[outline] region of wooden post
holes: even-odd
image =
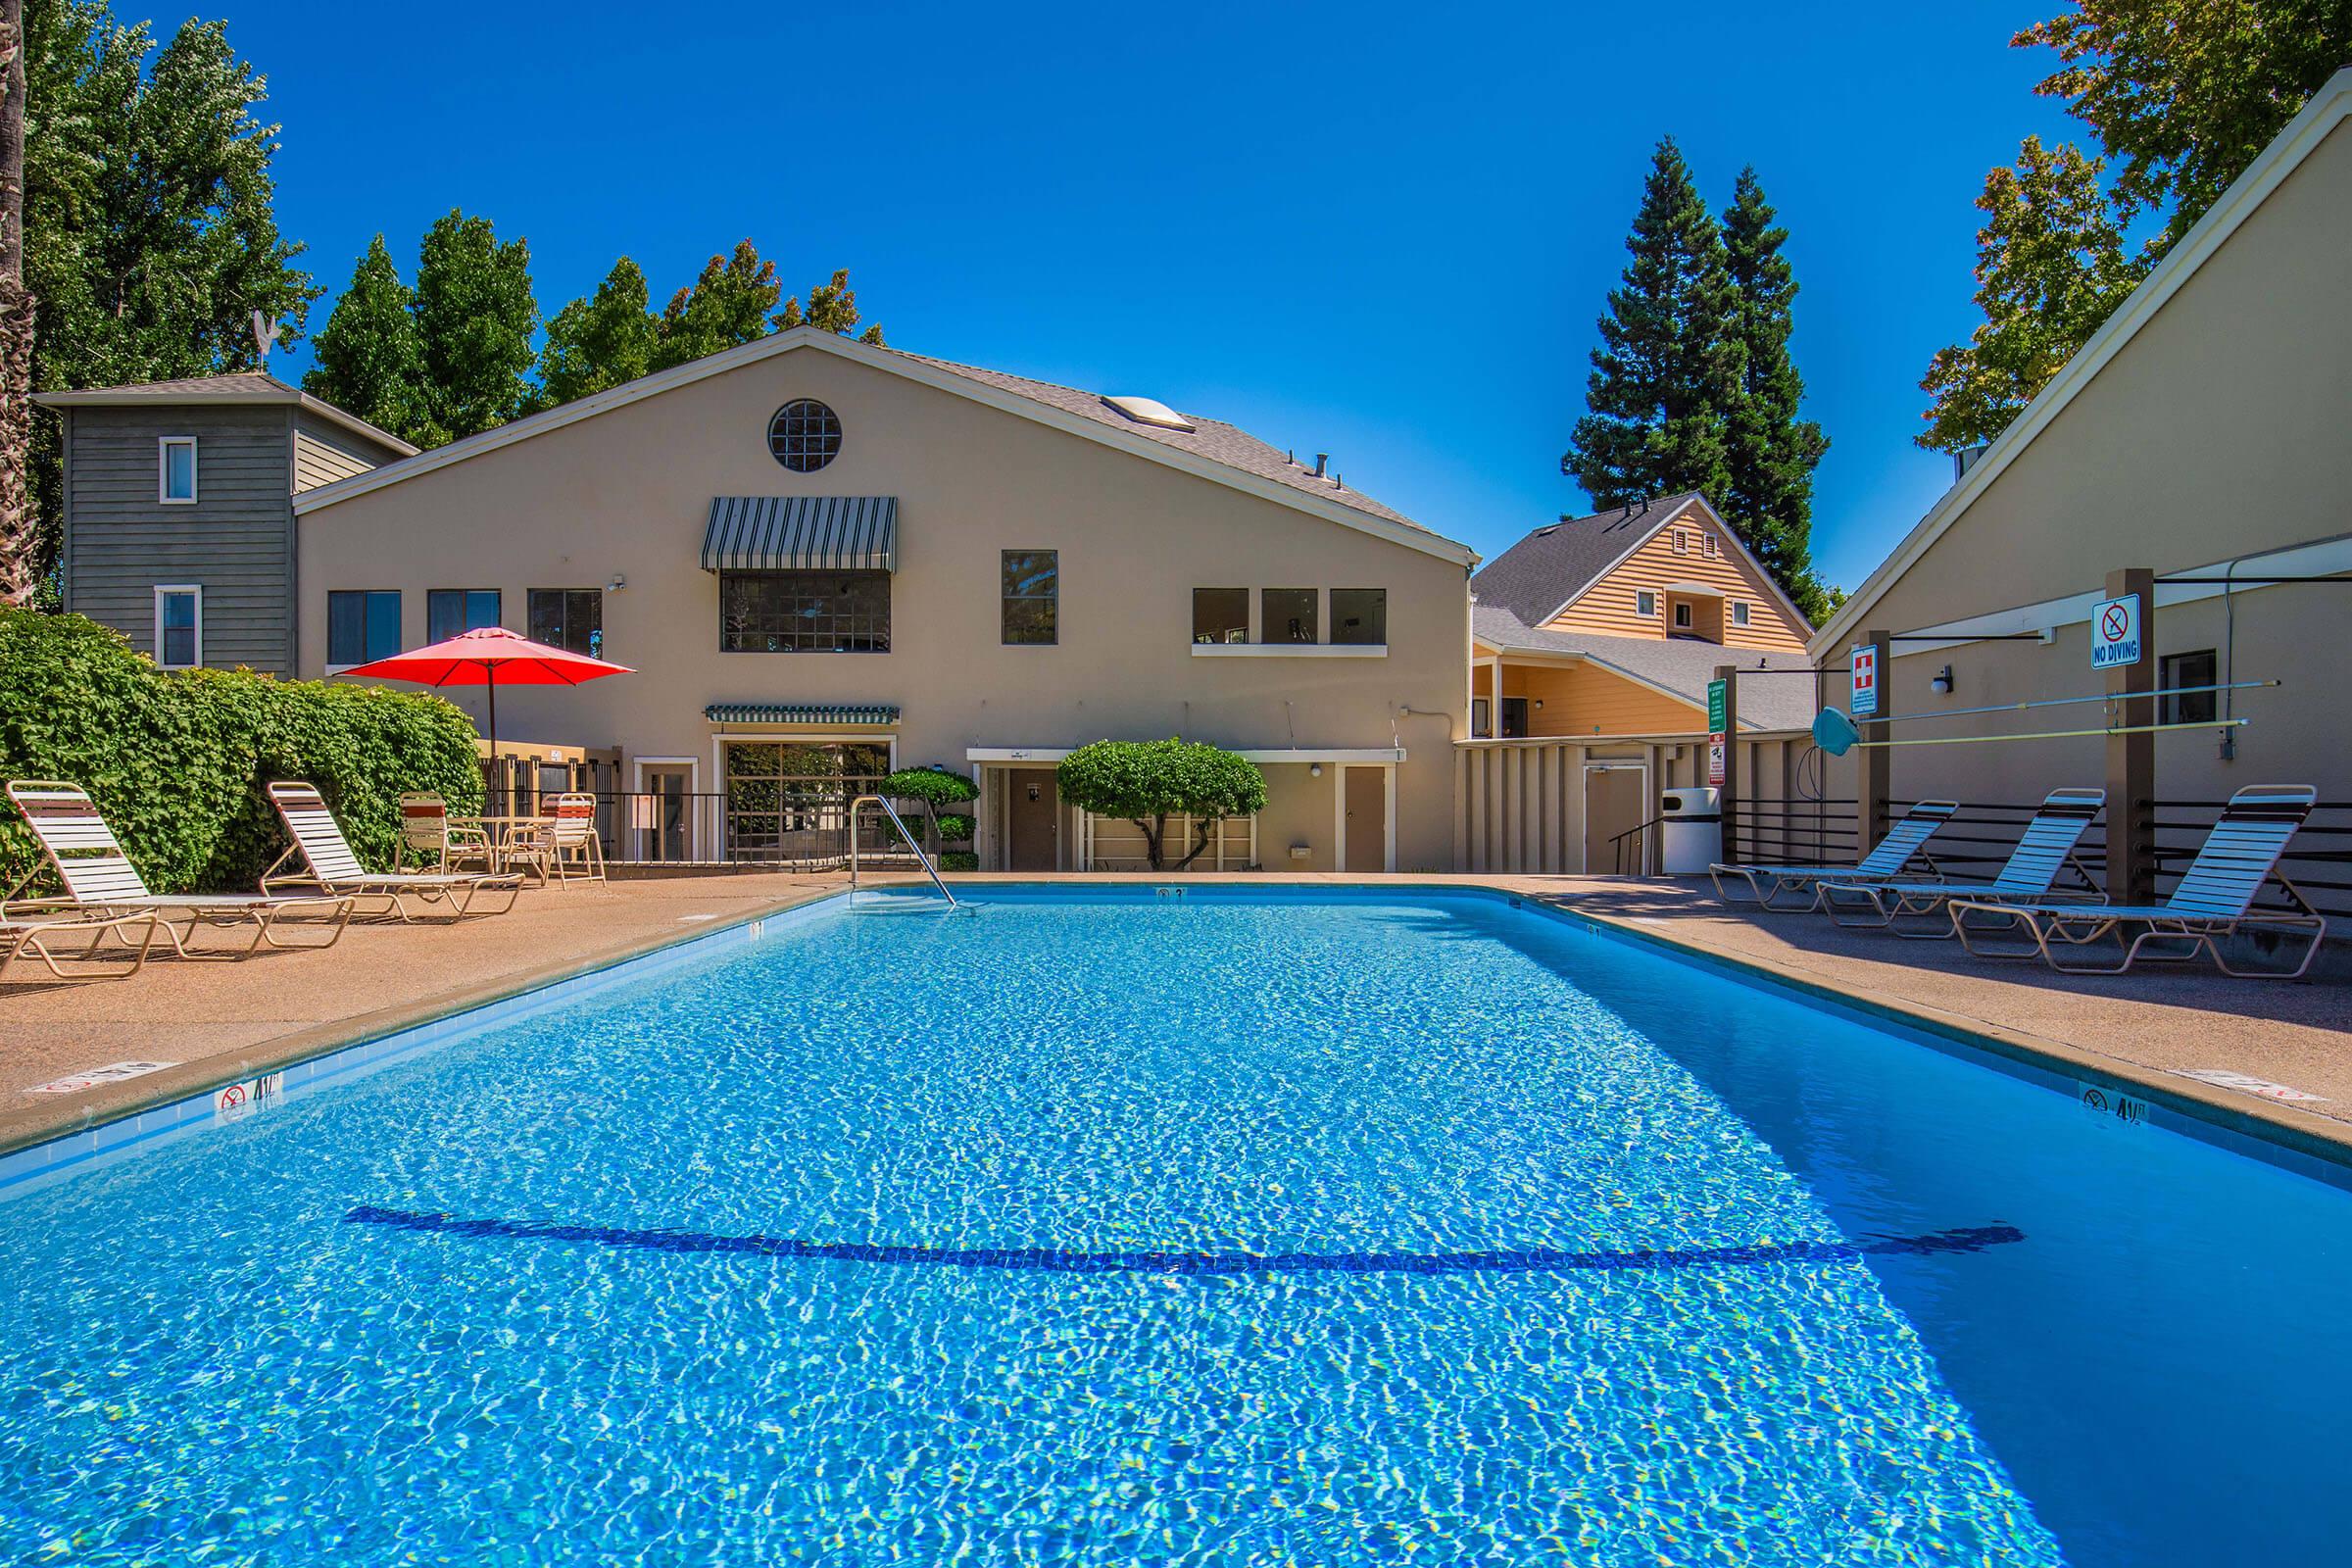
[[[2109,903],[2133,906],[2151,905],[2155,896],[2155,843],[2151,804],[2155,795],[2154,735],[2144,733],[2109,735],[2106,744],[2106,890]],[[2105,597],[2110,600],[2138,595],[2138,658],[2134,662],[2105,671],[2111,729],[2155,724],[2157,682],[2155,578],[2151,568],[2111,570],[2105,578]],[[2098,627],[2090,628],[2095,643]]]
[[[1890,818],[1888,800],[1891,793],[1891,751],[1884,746],[1857,747],[1856,858],[1868,855],[1886,834]],[[1866,631],[1856,647],[1868,646],[1876,650],[1876,711],[1867,718],[1856,719],[1861,741],[1886,741],[1889,727],[1883,721],[1891,716],[1891,634],[1882,628]]]
[[[1727,863],[1740,863],[1736,808],[1739,793],[1737,691],[1737,667],[1728,663],[1714,667],[1714,679],[1722,683],[1723,697],[1720,730],[1724,752],[1724,761],[1720,800],[1722,818],[1722,855]],[[1710,722],[1710,746],[1719,726]],[[1711,711],[1710,721],[1719,717]]]

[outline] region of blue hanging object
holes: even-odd
[[[1845,711],[1833,708],[1826,708],[1819,711],[1811,727],[1811,733],[1815,743],[1822,751],[1833,757],[1844,756],[1859,739],[1859,732],[1853,720]]]

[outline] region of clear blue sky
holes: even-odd
[[[1481,14],[1437,7],[866,6],[404,6],[396,13],[271,0],[207,0],[270,81],[281,221],[321,282],[339,290],[368,237],[382,229],[407,271],[423,225],[455,205],[529,241],[543,310],[589,290],[623,252],[645,266],[659,300],[739,237],[752,236],[795,290],[848,266],[862,308],[897,346],[1228,417],[1278,446],[1330,453],[1347,481],[1490,555],[1583,500],[1556,465],[1583,401],[1588,353],[1655,138],[1674,133],[1718,208],[1742,163],[1754,164],[1788,226],[1801,287],[1796,347],[1811,408],[1835,443],[1818,475],[1815,553],[1829,579],[1854,586],[1945,487],[1949,459],[1914,449],[1926,359],[1972,326],[1973,195],[2026,133],[2068,123],[2029,90],[2049,60],[2006,41],[2059,0],[1887,7],[1694,0],[1682,6],[1539,6]]]

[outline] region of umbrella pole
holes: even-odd
[[[503,767],[496,750],[497,733],[495,693],[496,687],[496,665],[485,662],[486,683],[488,699],[488,719],[490,751],[491,776],[503,786],[505,779]]]

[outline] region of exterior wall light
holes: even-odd
[[[1948,695],[1954,690],[1953,667],[1947,663],[1932,679],[1932,690],[1938,695]]]

